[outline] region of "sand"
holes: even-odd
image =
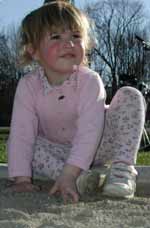
[[[0,228],[102,228],[126,228],[126,227],[130,228],[134,227],[143,228],[150,228],[150,197],[142,197],[136,196],[134,199],[130,200],[112,199],[104,196],[99,192],[87,194],[81,197],[79,203],[75,204],[67,203],[69,204],[64,205],[62,199],[58,196],[54,196],[52,197],[48,196],[47,190],[49,187],[49,183],[45,181],[38,181],[35,183],[40,185],[45,186],[41,192],[29,193],[14,193],[8,190],[9,182],[7,179],[0,179]]]

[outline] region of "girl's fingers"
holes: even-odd
[[[17,183],[19,184],[15,184],[10,187],[12,191],[17,192],[31,192],[40,191],[41,190],[39,186],[34,185],[30,183]]]
[[[66,204],[68,200],[68,194],[63,192],[62,191],[62,195],[61,193],[64,203],[65,204]]]
[[[75,187],[71,187],[60,185],[60,183],[56,182],[52,188],[51,189],[49,193],[49,195],[52,195],[58,192],[60,193],[63,199],[64,203],[68,203],[66,202],[71,199],[71,200],[73,203],[77,203],[79,200],[79,196],[75,189],[73,188]]]
[[[54,184],[54,185],[51,189],[49,193],[51,195],[52,195],[59,191],[58,185],[56,184]]]
[[[68,194],[70,194],[72,198],[72,202],[75,203],[77,203],[79,200],[79,195],[75,192],[70,190],[70,193]]]
[[[62,196],[65,204],[66,202],[67,204],[67,199],[68,201],[71,197],[71,199],[73,203],[77,203],[79,200],[79,196],[76,192],[71,189],[67,189],[67,190],[62,192]]]

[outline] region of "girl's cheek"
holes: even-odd
[[[47,55],[51,55],[49,54],[53,55],[57,52],[59,48],[59,44],[55,43],[56,44],[53,44],[47,47],[45,51],[47,54]]]
[[[45,58],[50,57],[48,56],[53,56],[56,50],[56,47],[53,45],[54,46],[50,45],[52,46],[47,46],[43,48],[42,53],[43,51],[43,56],[45,56]]]
[[[57,42],[53,42],[55,43],[49,45],[48,48],[49,50],[50,48],[53,52],[53,50],[57,50],[60,46],[61,45]]]

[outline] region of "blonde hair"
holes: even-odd
[[[40,42],[48,30],[52,33],[55,32],[59,30],[63,30],[67,29],[74,30],[81,32],[83,39],[85,43],[85,47],[86,53],[90,48],[90,37],[89,32],[90,28],[88,19],[85,14],[71,4],[64,1],[53,1],[55,2],[48,3],[33,11],[26,16],[23,20],[20,29],[20,56],[21,64],[25,65],[30,64],[33,60],[31,55],[26,48],[30,45],[33,49],[33,50],[37,50],[39,46]]]

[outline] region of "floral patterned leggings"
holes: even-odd
[[[139,147],[144,126],[145,118],[145,102],[142,95],[139,91],[134,88],[130,87],[123,87],[118,90],[116,94],[113,98],[108,108],[106,108],[105,117],[105,124],[103,134],[95,157],[93,160],[93,164],[98,164],[100,163],[105,164],[109,162],[118,161],[123,161],[133,165],[136,163],[137,154]],[[33,166],[33,173],[43,175],[55,180],[58,177],[62,170],[71,148],[71,145],[64,145],[51,142],[44,138],[38,137],[35,144],[34,151],[32,166]]]

